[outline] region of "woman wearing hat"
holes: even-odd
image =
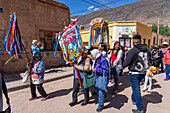
[[[78,69],[79,74],[81,79],[82,84],[83,82],[83,77],[84,79],[83,72],[83,68],[84,66],[84,71],[89,72],[91,71],[91,59],[87,56],[87,52],[88,52],[86,48],[83,48],[83,52],[81,58],[80,57],[78,61],[77,62],[79,63],[75,64],[74,65],[76,69]],[[73,85],[72,102],[68,104],[71,106],[73,106],[77,104],[77,97],[79,90],[80,85],[79,82],[77,74],[75,70],[74,71],[75,76],[74,80]],[[83,106],[87,104],[88,104],[89,100],[89,88],[85,89],[83,89],[84,97],[85,98],[83,102],[80,104]]]
[[[162,42],[163,48],[161,48],[161,51],[164,53],[162,54],[166,54],[168,51],[168,47],[169,49],[168,44],[167,42],[163,42],[163,44]]]
[[[163,55],[162,51],[159,50],[159,46],[157,45],[154,46],[154,51],[152,52],[152,56],[154,65],[157,69],[157,73],[159,73],[159,66],[162,61]]]
[[[32,68],[31,79],[31,85],[30,83],[31,93],[32,97],[28,99],[30,100],[30,101],[35,99],[37,98],[36,91],[35,87],[37,86],[38,91],[41,95],[42,96],[41,101],[43,101],[47,99],[48,97],[48,96],[43,87],[44,78],[45,66],[44,61],[41,59],[42,57],[40,53],[35,53],[33,61],[31,63]],[[28,67],[28,64],[27,65]]]
[[[169,80],[170,66],[170,48],[169,46],[167,53],[165,54],[163,63],[165,66],[166,78],[163,80],[166,80],[164,81]]]

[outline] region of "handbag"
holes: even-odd
[[[83,82],[83,86],[85,89],[95,86],[95,79],[93,71],[89,72],[85,72],[84,70],[84,66],[83,69],[83,77],[84,75]]]
[[[107,92],[108,92],[107,87],[107,82],[108,84],[107,80],[107,76],[105,72],[105,70],[103,70],[103,76],[98,76],[98,79],[97,77],[95,86],[96,87],[101,90]]]
[[[30,70],[29,69],[25,71],[27,72],[24,73],[24,75],[22,79],[22,83],[30,83]]]

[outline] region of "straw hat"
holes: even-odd
[[[168,43],[166,42],[161,43],[164,45],[168,45]]]

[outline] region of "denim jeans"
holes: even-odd
[[[143,110],[144,108],[143,107],[143,103],[140,90],[140,84],[141,80],[145,77],[145,74],[129,74],[130,81],[132,89],[132,101],[135,102],[136,102],[137,109],[139,110]]]
[[[95,86],[95,90],[98,95],[98,106],[99,108],[103,108],[104,106],[104,99],[106,96],[105,92],[101,90],[96,87]]]
[[[2,76],[0,72],[0,111],[3,111],[3,104],[2,91]]]
[[[113,68],[111,69],[112,75],[114,78],[115,86],[113,90],[115,91],[118,87],[118,79],[120,68],[121,67],[115,67],[117,68]]]

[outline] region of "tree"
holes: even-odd
[[[170,28],[168,26],[164,26],[162,24],[159,28],[159,34],[166,35],[166,36],[170,36]],[[153,25],[152,27],[152,31],[155,32],[157,32],[158,26],[157,25]]]

